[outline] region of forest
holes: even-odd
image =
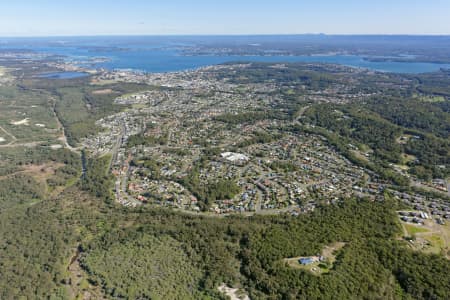
[[[103,200],[80,192],[75,185],[57,199],[43,202],[27,208],[11,210],[1,218],[1,263],[0,298],[13,299],[19,296],[35,298],[67,299],[73,289],[80,293],[87,288],[99,289],[109,299],[138,298],[165,299],[224,299],[216,287],[222,283],[244,288],[252,299],[337,299],[359,298],[364,299],[448,299],[450,288],[450,262],[441,256],[424,254],[410,250],[404,242],[398,239],[401,233],[395,212],[396,204],[388,197],[385,202],[372,202],[365,200],[347,199],[336,205],[320,207],[315,213],[298,217],[284,216],[269,216],[213,218],[189,215],[162,209],[142,208],[132,210],[106,205]],[[344,242],[345,246],[337,254],[337,259],[330,273],[318,277],[303,270],[292,269],[283,263],[284,258],[315,254],[331,242]],[[72,254],[80,249],[80,263],[90,284],[77,287],[71,286],[71,275],[67,268]]]
[[[416,120],[416,125],[408,124],[400,120],[402,113],[396,116],[398,125],[392,123],[372,111],[366,110],[352,104],[346,105],[318,104],[312,107],[305,112],[305,123],[316,126],[307,130],[318,133],[322,127],[328,130],[322,133],[328,138],[329,142],[334,142],[338,149],[351,160],[362,165],[369,165],[368,163],[354,157],[349,150],[346,144],[351,143],[360,147],[368,147],[373,150],[373,160],[378,162],[378,167],[368,167],[381,174],[389,176],[388,163],[403,163],[402,153],[412,155],[418,159],[407,163],[410,167],[411,173],[423,179],[444,178],[448,176],[450,168],[449,142],[447,138],[436,136],[430,132],[437,132],[444,126],[448,126],[443,119],[435,125],[431,122],[427,123],[430,133],[416,129],[409,129],[409,127],[418,127]],[[397,140],[403,135],[413,135],[404,145]],[[422,113],[417,110],[411,119],[417,119]],[[442,165],[446,168],[438,167]],[[380,165],[385,171],[381,170]]]

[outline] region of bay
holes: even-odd
[[[382,72],[411,73],[422,73],[438,71],[440,69],[450,69],[450,64],[443,64],[427,62],[420,62],[370,61],[361,56],[353,55],[301,55],[297,56],[277,55],[276,51],[262,55],[231,55],[223,54],[219,51],[213,54],[199,55],[188,55],[182,51],[204,45],[215,45],[220,50],[221,37],[83,37],[53,37],[51,38],[18,38],[0,39],[0,50],[23,50],[52,55],[63,56],[66,60],[81,64],[87,61],[86,66],[98,68],[113,69],[130,69],[156,73],[188,70],[206,66],[232,62],[284,62],[289,63],[296,62],[336,64]],[[282,40],[283,37],[273,37],[272,40]]]

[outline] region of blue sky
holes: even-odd
[[[125,35],[130,34],[143,35],[186,34],[290,34],[313,33],[342,34],[450,34],[450,0],[292,0],[228,0],[224,1],[204,0],[148,0],[13,0],[0,0],[0,36],[40,36],[63,35]]]

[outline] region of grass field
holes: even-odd
[[[422,226],[410,224],[403,223],[402,225],[405,229],[409,236],[414,236],[418,233],[424,233],[429,232],[429,229],[427,229]]]
[[[441,102],[445,102],[447,100],[442,96],[423,96],[419,98],[421,99],[420,100],[424,102],[437,103]]]
[[[439,225],[433,220],[426,220],[424,225],[418,225],[401,222],[402,227],[404,232],[404,235],[413,238],[409,241],[409,245],[414,249],[426,253],[441,254],[445,256],[450,259],[450,224],[443,225]]]

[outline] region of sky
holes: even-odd
[[[165,35],[288,34],[319,33],[334,34],[450,34],[450,0],[227,0],[86,0],[0,0],[0,36],[60,36],[83,35]]]

